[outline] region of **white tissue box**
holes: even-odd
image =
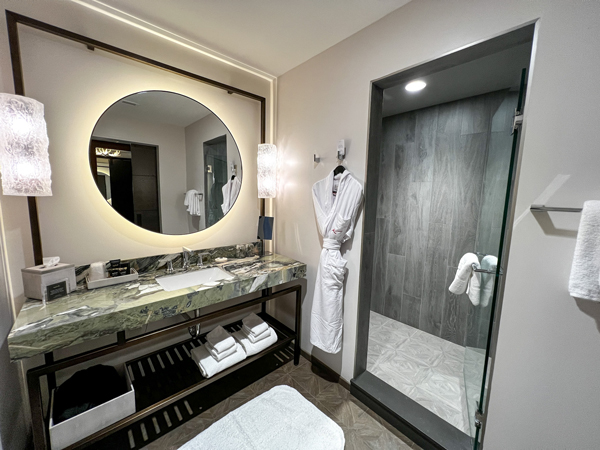
[[[22,269],[22,274],[24,289],[24,293],[27,298],[42,300],[47,301],[62,297],[76,289],[76,278],[75,269],[73,264],[58,263],[57,265],[50,267],[44,267],[43,265],[35,266],[30,268]]]
[[[128,391],[122,395],[57,424],[54,424],[53,417],[54,398],[55,390],[52,390],[50,411],[49,430],[50,441],[52,450],[61,450],[115,423],[136,412],[135,403],[135,392],[127,368],[125,368],[125,373],[128,389]]]

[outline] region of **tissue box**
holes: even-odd
[[[57,265],[50,267],[44,267],[43,265],[35,266],[30,268],[22,269],[22,274],[25,296],[29,298],[47,301],[53,300],[64,296],[76,289],[76,279],[75,268],[73,264],[58,263]]]

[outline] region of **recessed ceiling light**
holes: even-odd
[[[410,92],[416,92],[422,90],[425,86],[426,88],[426,84],[424,81],[420,80],[416,80],[409,83],[405,86],[405,89]]]

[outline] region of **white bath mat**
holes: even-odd
[[[343,450],[345,442],[343,430],[334,422],[293,388],[284,385],[275,387],[231,412],[194,438],[182,446],[179,450]]]

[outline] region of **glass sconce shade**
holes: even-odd
[[[275,145],[271,144],[260,144],[258,147],[257,164],[258,186],[258,198],[272,198],[276,197],[277,185],[277,149]]]
[[[51,196],[51,170],[48,151],[49,143],[44,115],[44,105],[33,99],[12,94],[0,93],[0,171],[2,178],[2,187],[4,195],[27,196]]]

